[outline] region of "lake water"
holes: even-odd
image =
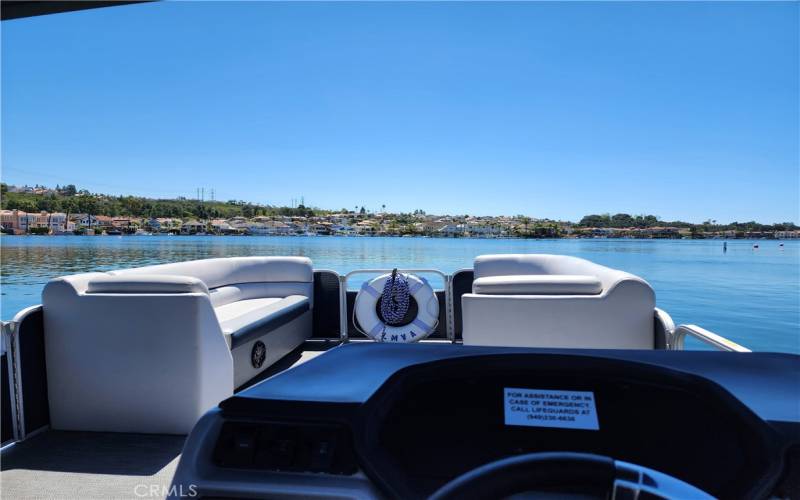
[[[726,254],[721,240],[614,240],[610,239],[552,240],[302,237],[230,237],[146,236],[64,237],[4,236],[0,238],[0,283],[2,296],[1,315],[4,320],[11,319],[18,310],[39,303],[41,290],[49,279],[60,275],[97,270],[107,270],[202,258],[257,255],[301,255],[311,258],[316,268],[343,272],[370,267],[433,268],[448,272],[470,267],[475,256],[492,253],[551,253],[577,256],[642,276],[655,288],[658,306],[671,314],[676,323],[695,323],[754,350],[800,353],[800,241],[729,241]]]

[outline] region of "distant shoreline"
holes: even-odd
[[[625,237],[603,236],[574,236],[540,237],[502,236],[493,237],[477,236],[404,235],[311,235],[301,234],[279,235],[265,234],[261,235],[243,234],[177,234],[165,233],[143,234],[104,234],[98,235],[76,234],[14,234],[0,233],[2,238],[7,237],[27,237],[35,239],[43,237],[94,238],[111,238],[115,237],[134,238],[170,237],[191,238],[218,238],[223,237],[240,239],[245,238],[340,238],[353,239],[366,238],[370,239],[385,238],[399,239],[404,238],[448,240],[532,240],[536,241],[559,240],[601,240],[624,241],[651,241],[656,240],[691,241],[800,241],[797,237],[782,238],[776,237],[694,237],[671,238],[663,237]]]

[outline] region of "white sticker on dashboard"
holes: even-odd
[[[504,388],[504,411],[505,425],[561,428],[591,430],[599,430],[595,401],[593,392],[585,391],[569,391],[514,388]]]

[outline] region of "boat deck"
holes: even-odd
[[[18,499],[49,498],[78,499],[136,498],[163,498],[172,479],[186,436],[154,435],[86,432],[46,431],[23,442],[13,445],[3,456],[0,478],[3,497]],[[150,488],[156,488],[156,494],[151,496]]]
[[[85,500],[106,499],[156,499],[165,497],[177,466],[186,436],[95,432],[75,432],[46,430],[4,450],[0,467],[0,482],[3,498],[34,499],[48,498]],[[339,343],[332,342],[309,341],[280,360],[239,390],[251,386],[269,377],[313,358]]]

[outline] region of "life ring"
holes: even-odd
[[[376,341],[401,343],[414,342],[426,338],[435,330],[438,324],[439,308],[438,300],[431,285],[423,278],[410,274],[404,275],[409,285],[409,294],[417,302],[418,310],[417,316],[408,324],[400,326],[394,326],[384,323],[378,315],[376,306],[381,297],[386,281],[392,274],[384,274],[364,283],[358,293],[355,300],[354,313],[360,327],[365,334]]]

